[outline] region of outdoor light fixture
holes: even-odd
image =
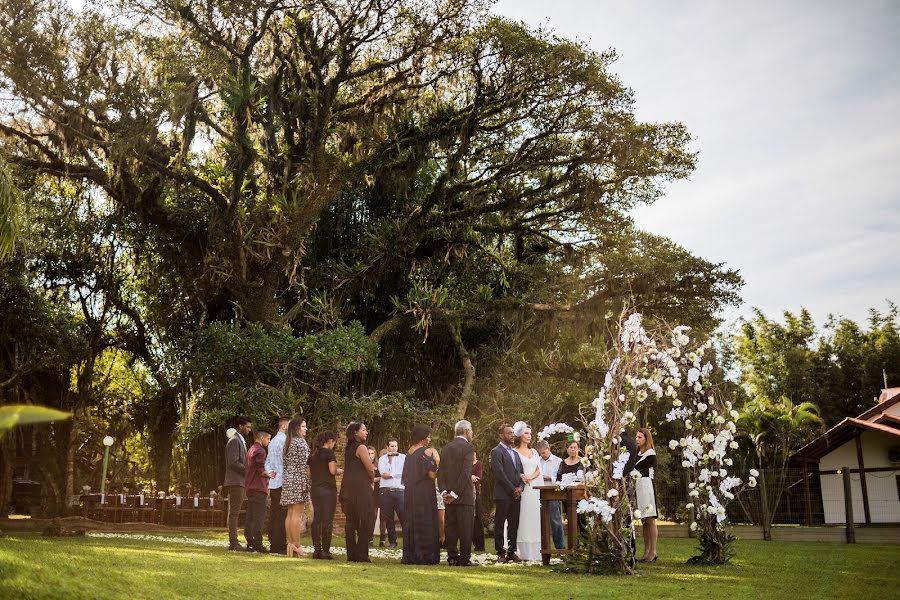
[[[104,451],[104,455],[100,493],[105,495],[105,487],[109,453],[110,448],[113,444],[115,439],[108,435],[103,438],[102,442],[105,448]]]

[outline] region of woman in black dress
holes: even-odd
[[[347,557],[348,562],[371,562],[368,556],[368,546],[372,536],[375,519],[375,509],[372,493],[375,469],[365,444],[368,432],[363,422],[353,421],[347,427],[347,445],[345,451],[345,471],[340,492],[341,506],[346,517],[345,530]]]
[[[314,549],[313,559],[334,559],[330,551],[334,517],[336,508],[337,498],[336,475],[343,473],[343,469],[337,468],[336,457],[333,449],[336,442],[336,435],[329,431],[320,434],[316,441],[316,448],[312,457],[309,462],[311,475],[311,495],[314,512],[314,518],[311,526]]]
[[[561,482],[564,475],[569,474],[576,474],[575,481],[580,482],[584,482],[584,467],[581,461],[580,452],[580,445],[578,441],[570,439],[567,444],[566,448],[567,456],[560,464],[558,469],[556,481]],[[585,514],[578,517],[579,531],[585,531],[587,522]],[[562,502],[563,513],[568,519],[569,511],[569,503],[565,501]],[[581,476],[576,475],[581,471]]]
[[[433,449],[427,447],[430,442],[431,429],[423,425],[415,425],[411,436],[412,444],[407,455],[402,477],[402,482],[405,488],[404,499],[405,520],[403,533],[404,543],[402,559],[403,564],[438,564],[440,559],[439,531],[435,483],[437,467]]]
[[[656,544],[657,540],[657,521],[658,513],[656,503],[654,480],[654,472],[656,465],[656,454],[651,432],[645,428],[640,428],[637,432],[635,438],[639,451],[638,458],[634,468],[642,475],[636,482],[635,486],[637,510],[641,513],[645,552],[640,562],[652,562],[657,560]]]
[[[579,441],[570,440],[566,446],[567,456],[560,464],[557,475],[557,482],[561,482],[563,475],[570,474],[576,474],[580,471],[584,472],[584,468],[581,462]],[[583,474],[580,478],[576,478],[577,480],[584,481]]]

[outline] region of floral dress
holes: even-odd
[[[280,505],[285,506],[295,504],[306,503],[310,502],[310,490],[311,486],[307,470],[307,465],[310,453],[309,447],[304,438],[296,437],[291,440],[290,447],[285,450],[284,461],[284,477]]]

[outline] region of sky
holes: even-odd
[[[615,48],[620,56],[612,71],[635,92],[637,118],[649,122],[684,121],[694,137],[692,147],[699,152],[698,168],[690,179],[667,185],[665,197],[632,213],[639,227],[670,238],[699,256],[739,269],[745,281],[743,306],[726,314],[729,320],[760,307],[770,318],[805,306],[821,324],[830,312],[863,322],[871,307],[886,310],[888,298],[900,304],[900,1],[842,0],[733,2],[686,0],[499,0],[494,12],[529,24],[547,26],[563,37],[581,39],[597,50]]]

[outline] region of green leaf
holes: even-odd
[[[0,406],[0,433],[19,425],[23,425],[49,422],[71,418],[71,413],[61,411],[40,406],[28,405],[10,405],[8,406]]]

